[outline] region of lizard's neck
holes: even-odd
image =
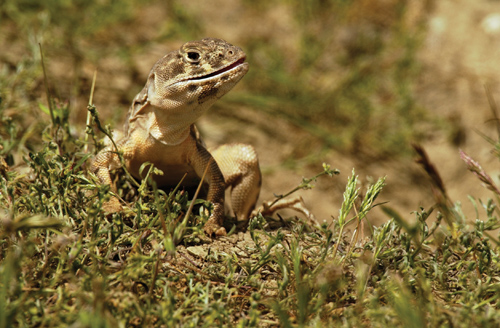
[[[190,130],[191,122],[182,121],[178,122],[174,119],[165,115],[158,115],[162,111],[154,110],[150,110],[145,113],[136,117],[130,124],[130,129],[134,129],[139,128],[144,131],[147,131],[149,135],[161,143],[166,145],[173,146],[180,144],[189,136]]]

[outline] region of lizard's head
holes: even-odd
[[[248,70],[248,65],[245,61],[246,55],[240,48],[232,45],[221,39],[207,38],[199,41],[186,42],[178,51],[168,53],[155,64],[149,76],[147,85],[149,102],[156,107],[163,109],[175,110],[175,108],[200,115],[206,109],[235,86]]]

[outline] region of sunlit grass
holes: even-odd
[[[208,242],[201,229],[207,218],[202,209],[180,231],[175,228],[191,203],[185,192],[166,193],[151,186],[137,190],[122,176],[118,184],[121,193],[132,201],[123,212],[105,217],[101,207],[108,196],[108,187],[96,184],[81,165],[88,156],[81,153],[79,147],[66,151],[65,143],[79,144],[68,136],[59,146],[52,140],[25,159],[32,174],[23,176],[14,170],[5,170],[0,177],[1,226],[0,231],[0,323],[1,327],[20,326],[64,326],[76,323],[90,327],[158,325],[173,326],[246,326],[281,325],[286,327],[328,325],[344,326],[363,325],[416,326],[430,325],[477,326],[498,324],[497,310],[499,287],[498,246],[500,242],[493,232],[499,226],[497,205],[491,200],[478,210],[479,218],[470,225],[454,215],[456,209],[444,212],[449,216],[445,222],[438,211],[436,221],[428,223],[439,207],[415,212],[416,222],[412,224],[401,221],[399,217],[373,229],[372,237],[347,236],[343,231],[349,222],[369,224],[366,220],[384,186],[382,179],[362,191],[354,174],[348,179],[345,196],[332,225],[311,226],[298,220],[284,221],[281,228],[267,231],[265,219],[259,216],[250,221],[249,231]]]
[[[391,208],[384,207],[390,221],[378,227],[371,227],[368,219],[385,182],[384,177],[362,189],[354,170],[346,182],[343,202],[339,204],[331,225],[312,226],[294,218],[278,220],[278,228],[270,229],[265,218],[258,216],[249,221],[248,231],[209,241],[202,230],[210,203],[196,199],[193,215],[185,216],[193,200],[186,191],[158,189],[150,180],[133,181],[121,171],[117,172],[116,186],[126,205],[123,212],[105,216],[101,207],[109,197],[109,187],[100,185],[84,168],[94,149],[100,148],[97,128],[84,130],[85,123],[70,120],[76,108],[57,91],[81,78],[83,58],[98,58],[111,43],[118,55],[128,53],[122,27],[140,23],[137,18],[144,6],[159,3],[94,1],[72,6],[63,1],[7,1],[0,7],[2,41],[15,45],[1,56],[0,80],[0,328],[24,326],[57,327],[77,326],[94,327],[160,326],[227,327],[282,326],[286,327],[435,326],[456,327],[499,326],[499,251],[498,188],[480,165],[465,153],[460,154],[470,170],[494,193],[493,199],[482,201],[470,196],[478,217],[465,219],[459,204],[448,198],[444,185],[437,180],[439,168],[423,158],[421,162],[430,176],[435,177],[436,204],[427,208],[415,208],[414,221],[408,222]],[[415,121],[429,118],[412,95],[413,79],[419,70],[415,56],[424,28],[405,24],[405,4],[387,9],[382,16],[371,17],[370,1],[280,1],[298,32],[289,36],[296,51],[291,53],[281,44],[249,35],[241,44],[252,67],[239,92],[227,100],[285,119],[321,141],[322,146],[362,153],[366,148],[378,155],[403,155],[422,132],[413,130]],[[168,19],[159,29],[156,41],[193,38],[205,31],[193,12],[174,1],[167,4]],[[48,70],[48,102],[43,82],[39,43],[49,55],[47,61],[70,56],[72,65],[66,72],[78,72],[54,81]],[[243,6],[265,11],[271,5],[266,1],[242,1]],[[80,94],[81,84],[73,84],[70,96],[88,99],[88,94]],[[372,234],[363,238],[363,226]],[[130,60],[125,54],[116,61]],[[144,166],[145,174],[154,167]]]

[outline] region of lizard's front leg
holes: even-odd
[[[112,169],[120,166],[120,162],[117,154],[112,150],[114,149],[110,146],[104,149],[96,155],[96,156],[92,161],[90,167],[90,171],[94,173],[99,179],[102,184],[110,185],[112,191],[116,196],[117,194],[116,186],[113,183],[110,174],[110,169]],[[103,204],[103,210],[107,213],[113,213],[121,211],[122,207],[119,201],[116,197],[111,197],[110,200]]]
[[[226,145],[222,145],[210,152],[217,162],[223,174],[225,180],[226,188],[231,187],[231,203],[233,211],[238,221],[244,221],[249,219],[250,214],[254,207],[259,196],[261,185],[261,174],[257,154],[253,146],[244,144],[230,144]]]
[[[290,209],[295,210],[303,214],[312,222],[316,222],[313,215],[305,206],[300,196],[290,198],[264,202],[262,206],[252,212],[259,196],[261,185],[261,174],[257,154],[253,146],[244,144],[230,144],[223,145],[211,151],[212,155],[216,160],[224,176],[226,188],[231,187],[231,203],[236,218],[240,221],[246,220],[260,212],[265,216],[270,216],[278,210],[283,209]]]
[[[205,182],[208,182],[209,188],[207,198],[213,205],[213,211],[210,217],[204,227],[204,231],[210,236],[216,235],[217,236],[226,235],[226,231],[223,226],[224,216],[224,202],[225,184],[223,175],[217,163],[209,152],[200,143],[196,143],[196,151],[192,159],[192,165],[198,176],[202,177],[206,168]]]

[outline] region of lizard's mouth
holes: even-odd
[[[243,57],[231,64],[217,71],[213,72],[209,74],[196,77],[189,79],[190,80],[198,80],[207,79],[216,76],[220,75],[244,64],[247,57]]]

